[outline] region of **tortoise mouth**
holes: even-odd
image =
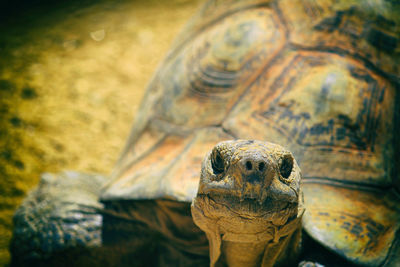
[[[262,202],[255,198],[241,198],[234,195],[211,193],[204,194],[198,194],[197,198],[207,202],[209,209],[213,209],[215,213],[225,213],[227,212],[235,216],[248,219],[255,218],[263,218],[271,221],[275,221],[279,224],[285,223],[291,218],[297,216],[298,206],[298,202],[291,202],[273,199],[268,197]]]

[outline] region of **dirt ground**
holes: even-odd
[[[165,55],[174,37],[199,6],[200,0],[104,1],[92,4],[87,1],[66,1],[50,6],[32,6],[12,18],[6,18],[0,25],[0,118],[0,266],[6,266],[9,260],[8,246],[11,237],[13,213],[28,191],[36,185],[42,172],[55,172],[67,169],[106,174],[110,172],[124,143],[146,86],[157,66]]]

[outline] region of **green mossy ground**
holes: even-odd
[[[128,135],[134,115],[150,77],[166,53],[174,37],[182,26],[195,11],[200,1],[178,0],[168,1],[152,0],[148,1],[102,1],[93,5],[86,1],[67,1],[48,7],[31,7],[17,16],[3,21],[0,26],[0,123],[0,266],[8,265],[9,257],[8,247],[12,231],[12,214],[28,191],[37,184],[41,172],[55,172],[68,169],[109,174]]]

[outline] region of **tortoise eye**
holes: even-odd
[[[214,174],[216,175],[220,174],[224,172],[224,161],[222,156],[219,151],[214,151],[211,159],[211,163]]]
[[[290,175],[292,171],[293,167],[293,157],[289,154],[287,154],[283,156],[279,166],[280,172],[283,178],[287,179]]]

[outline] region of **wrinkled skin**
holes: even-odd
[[[236,140],[238,141],[226,141],[218,144],[208,153],[203,162],[199,187],[197,195],[192,204],[192,214],[194,221],[206,234],[210,244],[210,258],[211,266],[271,266],[283,264],[288,265],[297,259],[300,247],[301,219],[304,211],[300,186],[301,175],[300,170],[291,153],[280,146],[271,143],[255,141]]]

